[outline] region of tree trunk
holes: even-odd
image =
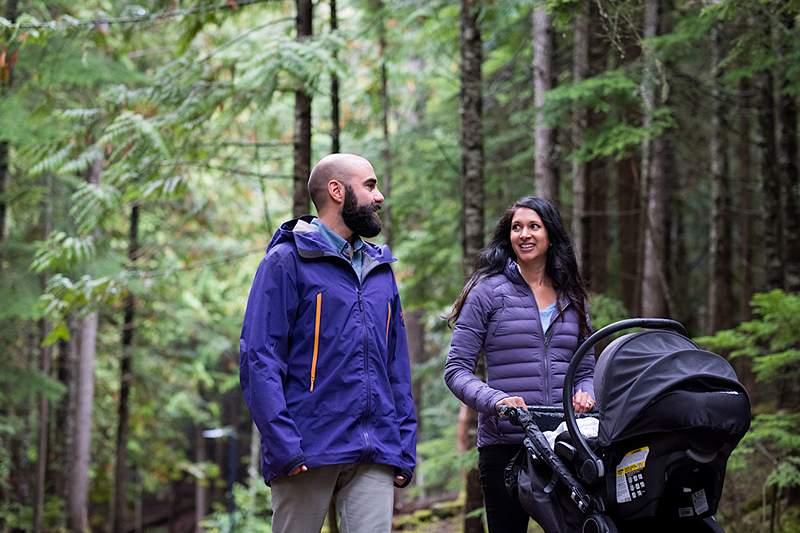
[[[10,180],[10,151],[8,142],[4,141],[0,141],[0,244],[7,239],[7,205],[5,195],[8,189]],[[16,21],[17,13],[18,0],[7,0],[3,17],[13,24]],[[11,86],[13,82],[13,69],[4,87],[0,85],[0,97],[2,97]],[[2,254],[0,254],[0,268],[3,268],[3,263]]]
[[[195,533],[202,533],[203,529],[201,524],[206,512],[207,504],[207,495],[206,480],[199,477],[195,479]],[[203,435],[203,431],[202,426],[198,424],[195,429],[196,464],[200,465],[206,461],[206,456],[205,439]]]
[[[389,131],[389,125],[390,103],[388,93],[388,77],[386,63],[386,42],[385,5],[383,0],[375,0],[375,8],[379,17],[378,31],[381,89],[380,89],[382,113],[382,127],[383,137],[381,147],[381,156],[384,167],[382,179],[382,189],[385,196],[390,198],[392,183],[392,169],[391,149]],[[382,210],[383,235],[387,244],[391,247],[393,243],[393,231],[390,204],[385,204]]]
[[[309,196],[307,183],[309,178],[311,165],[311,95],[307,93],[306,89],[295,91],[294,125],[294,152],[293,179],[294,183],[293,194],[293,216],[297,217],[309,213]],[[296,28],[298,41],[304,41],[312,35],[312,0],[296,0]]]
[[[94,310],[80,320],[80,339],[75,383],[77,387],[75,409],[74,455],[71,465],[71,486],[67,499],[68,526],[73,533],[82,533],[89,530],[88,513],[89,474],[94,386],[94,377],[98,323],[99,314]],[[104,162],[102,156],[93,163],[88,176],[89,183],[99,185]]]
[[[800,220],[800,172],[798,168],[798,106],[794,95],[790,93],[792,80],[789,73],[783,72],[778,115],[780,124],[779,163],[785,194],[784,220],[785,228],[785,272],[784,287],[787,291],[796,292],[800,289],[800,228],[798,224]],[[783,12],[780,30],[784,32],[779,40],[783,59],[788,65],[792,52],[792,44],[797,38],[794,17],[787,12]]]
[[[534,92],[534,103],[536,110],[536,114],[534,130],[535,144],[534,177],[534,190],[538,196],[548,199],[556,205],[559,205],[559,188],[555,155],[555,129],[545,124],[542,108],[546,92],[553,88],[553,72],[554,40],[551,16],[547,12],[543,3],[537,3],[532,12],[533,70]]]
[[[590,240],[588,248],[589,256],[588,264],[590,269],[585,275],[588,289],[594,293],[605,293],[607,286],[607,261],[609,248],[608,197],[609,182],[606,169],[608,163],[603,160],[596,160],[589,163],[588,174],[590,178],[589,197],[589,210]]]
[[[331,130],[332,146],[331,153],[338,153],[341,151],[340,140],[340,134],[341,130],[340,125],[340,107],[339,80],[338,76],[334,73],[331,80],[331,118],[332,126]],[[336,32],[338,28],[337,0],[330,0],[330,23],[332,32]],[[334,63],[338,58],[338,49],[333,49],[333,57]]]
[[[44,507],[46,491],[48,455],[49,402],[43,393],[39,398],[38,413],[38,425],[36,475],[34,497],[33,532],[38,533],[43,531]],[[51,351],[49,346],[43,346],[50,328],[50,324],[48,318],[44,317],[39,322],[39,336],[38,340],[39,352],[39,365],[42,376],[50,377],[50,365]],[[46,192],[43,198],[42,213],[42,239],[46,240],[51,232],[52,226],[52,177],[45,175]],[[49,278],[48,273],[43,273],[40,278],[42,293],[46,291]]]
[[[126,532],[127,504],[127,485],[128,477],[127,450],[129,427],[129,396],[132,378],[132,348],[134,332],[134,318],[136,303],[133,293],[129,290],[125,298],[124,310],[124,321],[122,333],[122,358],[120,364],[120,394],[118,414],[118,423],[116,451],[113,533],[122,533]],[[135,203],[131,209],[130,219],[128,260],[131,267],[135,264],[139,251],[138,233],[140,206]]]
[[[80,321],[80,338],[77,371],[77,389],[74,446],[74,454],[71,471],[72,484],[68,500],[68,523],[70,531],[74,533],[82,533],[89,530],[88,515],[89,470],[90,462],[94,376],[98,322],[98,312],[91,312]]]
[[[666,237],[665,233],[667,184],[664,169],[664,143],[663,136],[644,141],[642,162],[644,188],[647,192],[645,205],[644,236],[644,249],[641,300],[642,315],[651,317],[668,316],[666,279],[664,262]],[[651,127],[655,110],[661,103],[661,87],[653,49],[645,49],[645,70],[642,88],[644,111],[644,128]],[[646,0],[644,8],[644,39],[653,38],[659,34],[659,0]]]
[[[69,341],[59,340],[58,368],[57,373],[59,382],[65,387],[65,398],[57,404],[56,412],[55,433],[52,437],[57,449],[56,453],[55,464],[60,465],[55,493],[59,495],[65,503],[69,501],[69,495],[73,489],[71,476],[75,445],[75,420],[78,388],[77,379],[78,345],[78,322],[71,315],[65,319],[69,336]]]
[[[583,277],[587,280],[591,267],[589,260],[589,243],[591,243],[588,210],[589,197],[587,180],[589,163],[581,161],[575,161],[572,165],[573,184],[572,235],[574,249],[579,269]],[[574,26],[573,79],[573,83],[580,83],[589,77],[590,21],[591,6],[589,0],[582,0],[577,11]],[[572,141],[574,149],[578,149],[585,141],[585,132],[588,126],[588,112],[582,105],[578,105],[573,112],[572,122]]]
[[[484,194],[483,190],[484,156],[482,113],[482,42],[478,20],[480,3],[475,0],[461,0],[461,80],[460,103],[462,159],[463,201],[463,249],[465,266],[472,264],[483,246],[484,220]],[[463,533],[482,533],[484,529],[482,516],[470,516],[483,505],[477,468],[473,465],[467,472],[465,478],[465,499],[463,525]],[[462,444],[467,450],[476,447],[476,432],[477,418],[474,411],[462,405],[461,410],[465,440]],[[468,266],[464,270],[467,275],[472,269]]]
[[[708,333],[711,334],[719,330],[729,328],[732,324],[732,271],[731,266],[732,256],[731,247],[732,235],[730,215],[730,200],[727,153],[727,126],[724,119],[726,110],[723,99],[721,59],[723,54],[721,49],[722,45],[721,29],[717,27],[711,31],[711,57],[713,77],[710,152],[712,184],[712,198],[710,228],[710,264]]]
[[[740,108],[739,113],[739,147],[737,151],[739,158],[739,178],[740,190],[738,194],[740,201],[739,214],[737,218],[740,223],[740,238],[739,265],[737,270],[742,273],[742,281],[739,310],[740,321],[745,321],[751,318],[750,300],[754,291],[754,265],[755,257],[752,237],[755,218],[753,214],[754,208],[753,195],[757,193],[756,188],[752,187],[753,175],[751,152],[751,86],[748,78],[743,78],[739,83]]]
[[[412,370],[425,363],[427,356],[425,348],[425,312],[421,310],[412,310],[405,313],[405,319],[408,342],[409,357]],[[415,410],[417,414],[417,430],[418,440],[422,440],[423,431],[422,416],[421,416],[423,404],[423,384],[421,379],[415,379],[413,382],[412,393]],[[420,476],[420,471],[419,464],[416,470],[415,483],[422,488],[420,496],[425,498],[424,484]]]
[[[640,311],[640,295],[641,283],[639,267],[641,263],[641,225],[642,215],[640,177],[638,171],[638,164],[634,155],[630,155],[616,162],[616,187],[619,215],[618,220],[620,277],[622,300],[629,315],[638,315]]]
[[[782,208],[780,199],[782,190],[779,173],[775,164],[777,152],[776,148],[774,115],[775,103],[773,92],[773,74],[768,71],[761,76],[759,89],[760,97],[758,120],[762,146],[761,153],[761,169],[763,209],[763,247],[765,260],[766,284],[766,289],[783,288],[784,284],[783,241],[783,231]]]

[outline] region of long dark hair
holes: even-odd
[[[559,296],[565,296],[575,308],[578,314],[579,333],[584,339],[589,333],[585,310],[587,294],[579,272],[573,246],[556,207],[547,200],[531,196],[520,198],[507,210],[498,221],[489,244],[482,250],[476,259],[473,272],[454,304],[448,320],[451,326],[455,323],[461,312],[467,296],[479,281],[486,277],[503,272],[509,258],[516,260],[510,239],[512,220],[518,208],[528,208],[534,210],[541,218],[547,233],[550,245],[547,251],[545,271]]]

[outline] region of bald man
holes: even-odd
[[[319,217],[305,216],[284,223],[274,235],[255,276],[250,293],[240,341],[240,381],[245,399],[262,438],[262,463],[265,480],[272,487],[273,529],[276,533],[321,531],[331,498],[335,498],[340,529],[343,533],[390,532],[394,487],[407,487],[415,466],[416,420],[411,393],[410,369],[402,308],[391,264],[395,260],[387,246],[378,246],[361,239],[377,236],[382,228],[379,212],[384,200],[372,165],[362,157],[349,154],[332,154],[320,160],[312,170],[307,186]]]

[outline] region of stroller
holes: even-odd
[[[552,449],[542,430],[553,419],[553,407],[507,408],[500,412],[525,429],[524,448],[506,468],[506,484],[510,494],[517,496],[523,508],[549,533],[723,532],[714,517],[721,496],[727,459],[750,426],[750,404],[747,394],[727,360],[703,350],[690,340],[682,324],[668,319],[627,319],[595,331],[577,350],[565,376],[563,410],[567,430],[559,434]],[[596,365],[594,380],[599,422],[598,436],[587,438],[580,432],[571,399],[576,370],[588,350],[601,339],[630,328],[648,328],[619,337],[606,347]]]

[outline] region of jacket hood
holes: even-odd
[[[286,242],[294,244],[299,255],[305,259],[312,259],[327,256],[339,256],[338,251],[331,248],[327,241],[320,232],[318,227],[311,223],[316,217],[309,215],[305,215],[286,222],[282,224],[273,236],[267,248],[268,251],[280,244]],[[377,245],[364,240],[365,245],[364,252],[378,263],[390,263],[397,260],[387,245]]]

